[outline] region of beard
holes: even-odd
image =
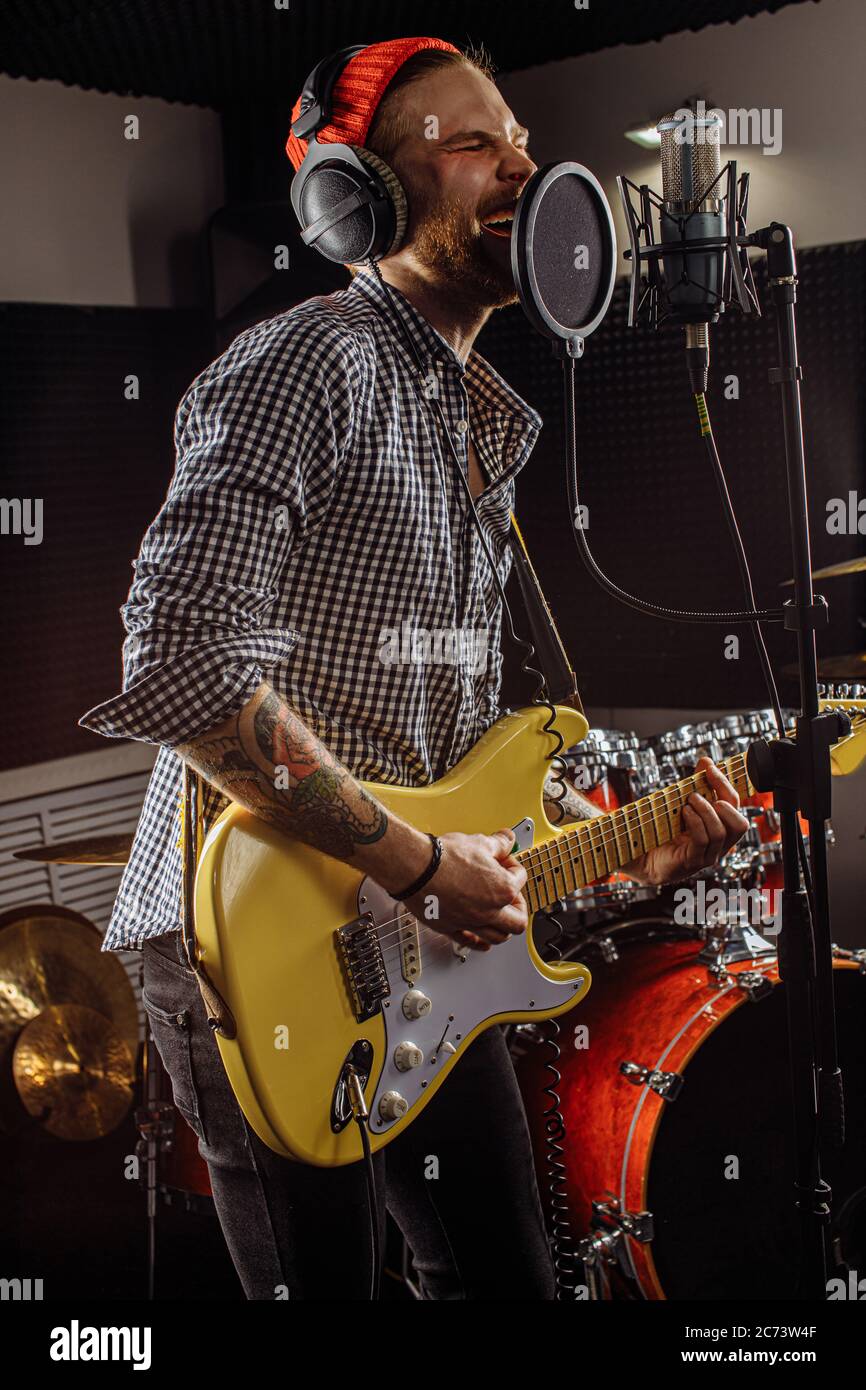
[[[427,192],[407,186],[413,224],[409,244],[416,259],[426,268],[434,272],[441,281],[481,307],[496,308],[516,303],[518,299],[510,266],[510,244],[502,238],[502,261],[497,260],[484,243],[484,236],[474,218],[460,202],[443,203],[441,199],[431,200]]]

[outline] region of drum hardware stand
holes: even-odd
[[[796,1298],[826,1300],[831,1190],[821,1176],[821,1146],[830,1143],[840,1148],[844,1140],[844,1104],[836,1041],[825,826],[831,815],[830,747],[851,722],[836,712],[819,713],[815,633],[829,621],[826,600],[813,593],[800,389],[803,372],[798,361],[795,312],[797,277],[793,235],[790,227],[774,222],[745,238],[745,244],[763,249],[767,254],[768,282],[776,311],[780,366],[770,369],[769,380],[781,389],[790,528],[794,566],[794,599],[784,604],[784,626],[797,634],[801,713],[796,722],[797,739],[760,739],[748,747],[747,772],[757,790],[774,791],[774,806],[780,816],[783,866],[782,925],[778,943],[779,973],[785,984],[794,1115],[796,1205],[800,1216],[801,1256]],[[812,905],[801,882],[798,860],[798,809],[809,822]]]
[[[147,1242],[146,1246],[147,1280],[147,1300],[153,1302],[155,1295],[156,1238],[157,1234],[158,1158],[160,1152],[169,1150],[173,1142],[174,1132],[174,1105],[159,1098],[159,1077],[154,1043],[148,1019],[146,1018],[143,1052],[143,1105],[135,1110],[135,1122],[141,1136],[136,1145],[136,1157],[144,1162],[144,1184],[146,1199]]]
[[[739,920],[732,927],[727,918],[723,916],[707,928],[707,943],[696,958],[707,965],[708,985],[720,990],[733,986],[746,992],[750,1002],[756,1002],[772,993],[772,983],[761,971],[745,971],[732,975],[728,969],[728,965],[745,960],[753,960],[761,955],[775,956],[775,949]]]
[[[758,934],[747,921],[739,920],[732,922],[725,914],[703,927],[705,944],[695,959],[708,965],[710,976],[714,980],[726,974],[725,966],[739,961],[775,955],[775,947]]]

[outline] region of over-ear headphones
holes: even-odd
[[[342,49],[319,62],[307,78],[301,98],[299,116],[291,127],[296,138],[308,140],[307,153],[291,184],[291,204],[301,226],[301,239],[332,262],[351,264],[379,260],[402,245],[408,218],[408,204],[401,182],[387,163],[365,147],[340,143],[319,143],[316,133],[331,120],[333,87],[346,64],[368,45],[356,45]]]

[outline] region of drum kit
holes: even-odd
[[[797,1251],[786,1020],[774,938],[782,873],[780,826],[770,795],[755,793],[743,808],[751,824],[736,847],[696,879],[693,897],[715,906],[685,919],[672,907],[672,891],[612,876],[560,901],[553,954],[588,964],[594,983],[582,1008],[556,1025],[514,1025],[508,1035],[530,1125],[548,1221],[560,1234],[561,1255],[590,1297],[616,1300],[793,1298]],[[691,773],[702,753],[718,761],[777,731],[772,710],[758,710],[679,728],[645,739],[617,730],[597,730],[563,757],[576,786],[604,811]],[[832,1254],[839,1264],[866,1269],[866,951],[833,947],[833,969],[840,1061],[847,1084],[846,1141],[824,1161],[833,1196]],[[836,699],[863,699],[866,687],[851,684],[821,692]]]
[[[561,1025],[516,1025],[509,1030],[509,1041],[524,1099],[552,1229],[562,1232],[591,1297],[619,1299],[790,1298],[797,1237],[790,1178],[790,1111],[783,1002],[774,943],[775,891],[782,886],[781,835],[771,796],[757,793],[744,805],[750,828],[719,864],[697,876],[696,888],[721,889],[701,921],[680,921],[666,890],[612,874],[561,900],[553,952],[587,962],[594,980],[587,1001]],[[158,1201],[195,1208],[212,1197],[208,1174],[196,1137],[172,1102],[170,1082],[147,1029],[140,1054],[135,994],[118,959],[100,951],[101,935],[81,914],[47,905],[25,907],[0,917],[0,1047],[17,1096],[14,1115],[5,1090],[0,1096],[0,1129],[39,1124],[62,1139],[95,1139],[119,1125],[139,1094],[137,1148],[147,1209],[149,1286],[152,1298]],[[703,753],[718,761],[777,731],[772,710],[759,710],[677,728],[645,739],[621,730],[593,729],[581,745],[563,754],[567,775],[600,810],[607,812],[690,773]],[[834,1194],[832,1248],[838,1263],[866,1269],[866,953],[835,948],[833,965],[841,1064],[848,1082],[847,1137],[826,1171]],[[16,857],[56,863],[121,864],[127,859],[132,836],[107,836],[18,851]],[[821,691],[833,699],[864,698],[866,685],[846,684]],[[547,1033],[552,1027],[569,1041],[561,1048]],[[751,908],[756,894],[762,907],[756,923]]]

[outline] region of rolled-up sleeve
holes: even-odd
[[[363,357],[340,332],[294,319],[273,319],[243,335],[195,380],[178,407],[175,423],[176,469],[164,504],[144,536],[127,601],[120,610],[127,635],[123,645],[123,690],[81,716],[80,725],[103,735],[172,746],[197,736],[243,706],[268,670],[291,656],[303,633],[273,623],[291,550],[325,519],[345,459],[354,446],[355,427],[364,385]]]

